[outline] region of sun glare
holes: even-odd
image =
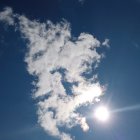
[[[110,115],[110,114],[108,110],[105,106],[101,106],[97,108],[96,109],[94,113],[94,117],[98,120],[104,122],[105,122],[109,119]]]

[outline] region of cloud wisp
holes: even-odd
[[[25,56],[25,61],[27,64],[27,69],[29,73],[35,77],[33,97],[38,100],[38,120],[39,124],[43,127],[46,132],[51,135],[59,138],[62,140],[72,140],[72,136],[61,129],[63,127],[71,128],[79,124],[84,131],[88,131],[89,127],[84,116],[77,111],[78,108],[84,105],[92,104],[97,101],[99,96],[103,95],[103,90],[99,82],[95,77],[97,76],[93,74],[91,78],[87,78],[83,75],[89,72],[93,73],[93,70],[97,67],[100,62],[102,55],[97,52],[97,48],[101,47],[101,43],[97,39],[91,35],[86,33],[82,33],[76,38],[72,37],[71,32],[70,24],[66,21],[64,21],[54,24],[50,21],[45,22],[47,23],[42,23],[36,20],[31,20],[26,17],[22,15],[14,14],[11,8],[8,7],[4,9],[4,11],[0,12],[0,21],[3,21],[10,25],[11,25],[18,29],[23,37],[27,40],[28,51]],[[68,83],[70,89],[64,84]],[[108,44],[107,41],[103,45]],[[93,65],[95,66],[93,69]]]
[[[83,5],[85,1],[86,0],[79,0],[77,1]]]

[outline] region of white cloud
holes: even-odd
[[[102,44],[103,46],[110,47],[109,43],[109,39],[105,39],[105,40]]]
[[[84,116],[77,112],[77,107],[78,108],[84,105],[90,104],[96,101],[98,97],[102,95],[103,90],[99,82],[92,80],[98,75],[93,75],[93,78],[89,79],[81,75],[85,72],[93,71],[92,66],[93,62],[97,67],[102,57],[96,50],[100,46],[100,42],[96,38],[89,34],[85,33],[81,33],[77,39],[73,39],[71,32],[70,24],[66,21],[64,21],[54,24],[50,21],[48,21],[45,23],[41,23],[35,20],[30,20],[24,16],[15,14],[13,14],[11,9],[7,8],[5,11],[0,13],[1,20],[9,23],[14,25],[14,17],[18,20],[17,24],[22,36],[28,40],[28,45],[27,43],[28,51],[26,55],[25,60],[28,66],[27,69],[30,74],[37,77],[37,81],[34,81],[35,87],[34,97],[39,100],[38,107],[38,121],[40,124],[48,134],[58,137],[62,140],[70,140],[72,139],[70,135],[59,129],[64,126],[70,128],[74,127],[76,125],[80,125],[83,131],[88,131],[89,127]],[[71,85],[71,89],[72,95],[66,92],[66,87],[64,86],[62,81],[69,82]],[[40,100],[41,96],[44,100]],[[77,82],[77,85],[73,84]]]
[[[13,13],[12,9],[10,7],[6,7],[5,9],[4,7],[4,11],[0,12],[0,21],[2,21],[10,25],[13,25],[14,24]]]

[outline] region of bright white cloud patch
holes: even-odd
[[[78,108],[84,105],[90,104],[97,100],[99,96],[103,94],[102,88],[99,83],[100,82],[95,82],[94,78],[87,79],[82,73],[91,72],[95,69],[91,66],[97,67],[102,57],[96,50],[100,46],[100,42],[95,38],[91,35],[86,33],[81,33],[77,39],[73,38],[71,34],[71,30],[70,25],[67,21],[63,21],[54,25],[50,20],[45,23],[41,23],[35,20],[31,20],[24,16],[12,13],[12,8],[7,8],[2,12],[0,14],[0,20],[5,21],[13,25],[15,17],[18,21],[16,25],[24,38],[28,39],[28,45],[27,43],[28,51],[26,54],[25,60],[27,64],[27,68],[29,73],[38,79],[34,81],[35,87],[34,98],[38,99],[38,121],[40,124],[50,135],[58,137],[62,140],[70,140],[72,139],[70,135],[59,129],[64,126],[70,128],[76,125],[80,125],[83,131],[88,131],[89,127],[84,116],[77,112],[77,107]],[[71,89],[68,90],[64,83],[66,82],[70,85]],[[97,77],[94,74],[93,77]]]

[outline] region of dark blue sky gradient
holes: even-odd
[[[102,84],[107,84],[108,88],[106,94],[103,98],[104,103],[109,101],[109,107],[113,110],[117,108],[120,108],[137,104],[140,104],[140,0],[85,0],[84,4],[80,4],[77,0],[45,0],[35,1],[1,0],[0,3],[0,12],[5,6],[9,6],[13,8],[14,12],[21,14],[25,14],[29,19],[38,19],[43,22],[49,19],[55,23],[61,21],[63,18],[67,20],[71,23],[72,33],[74,36],[78,36],[82,32],[87,32],[96,36],[100,41],[104,41],[105,37],[110,39],[110,48],[105,51],[106,57],[101,63],[99,69],[98,67],[99,78]],[[13,28],[7,27],[0,23],[0,140],[53,140],[54,138],[48,136],[43,129],[39,127],[37,123],[36,106],[36,102],[31,98],[32,78],[26,71],[26,65],[23,60],[26,51],[25,42]],[[113,114],[110,124],[103,124],[95,122],[95,120],[91,121],[93,119],[88,119],[91,128],[89,132],[83,133],[82,130],[77,127],[72,130],[68,130],[75,135],[75,140],[136,140],[140,139],[140,110],[122,112]],[[90,107],[87,111],[93,111]]]

